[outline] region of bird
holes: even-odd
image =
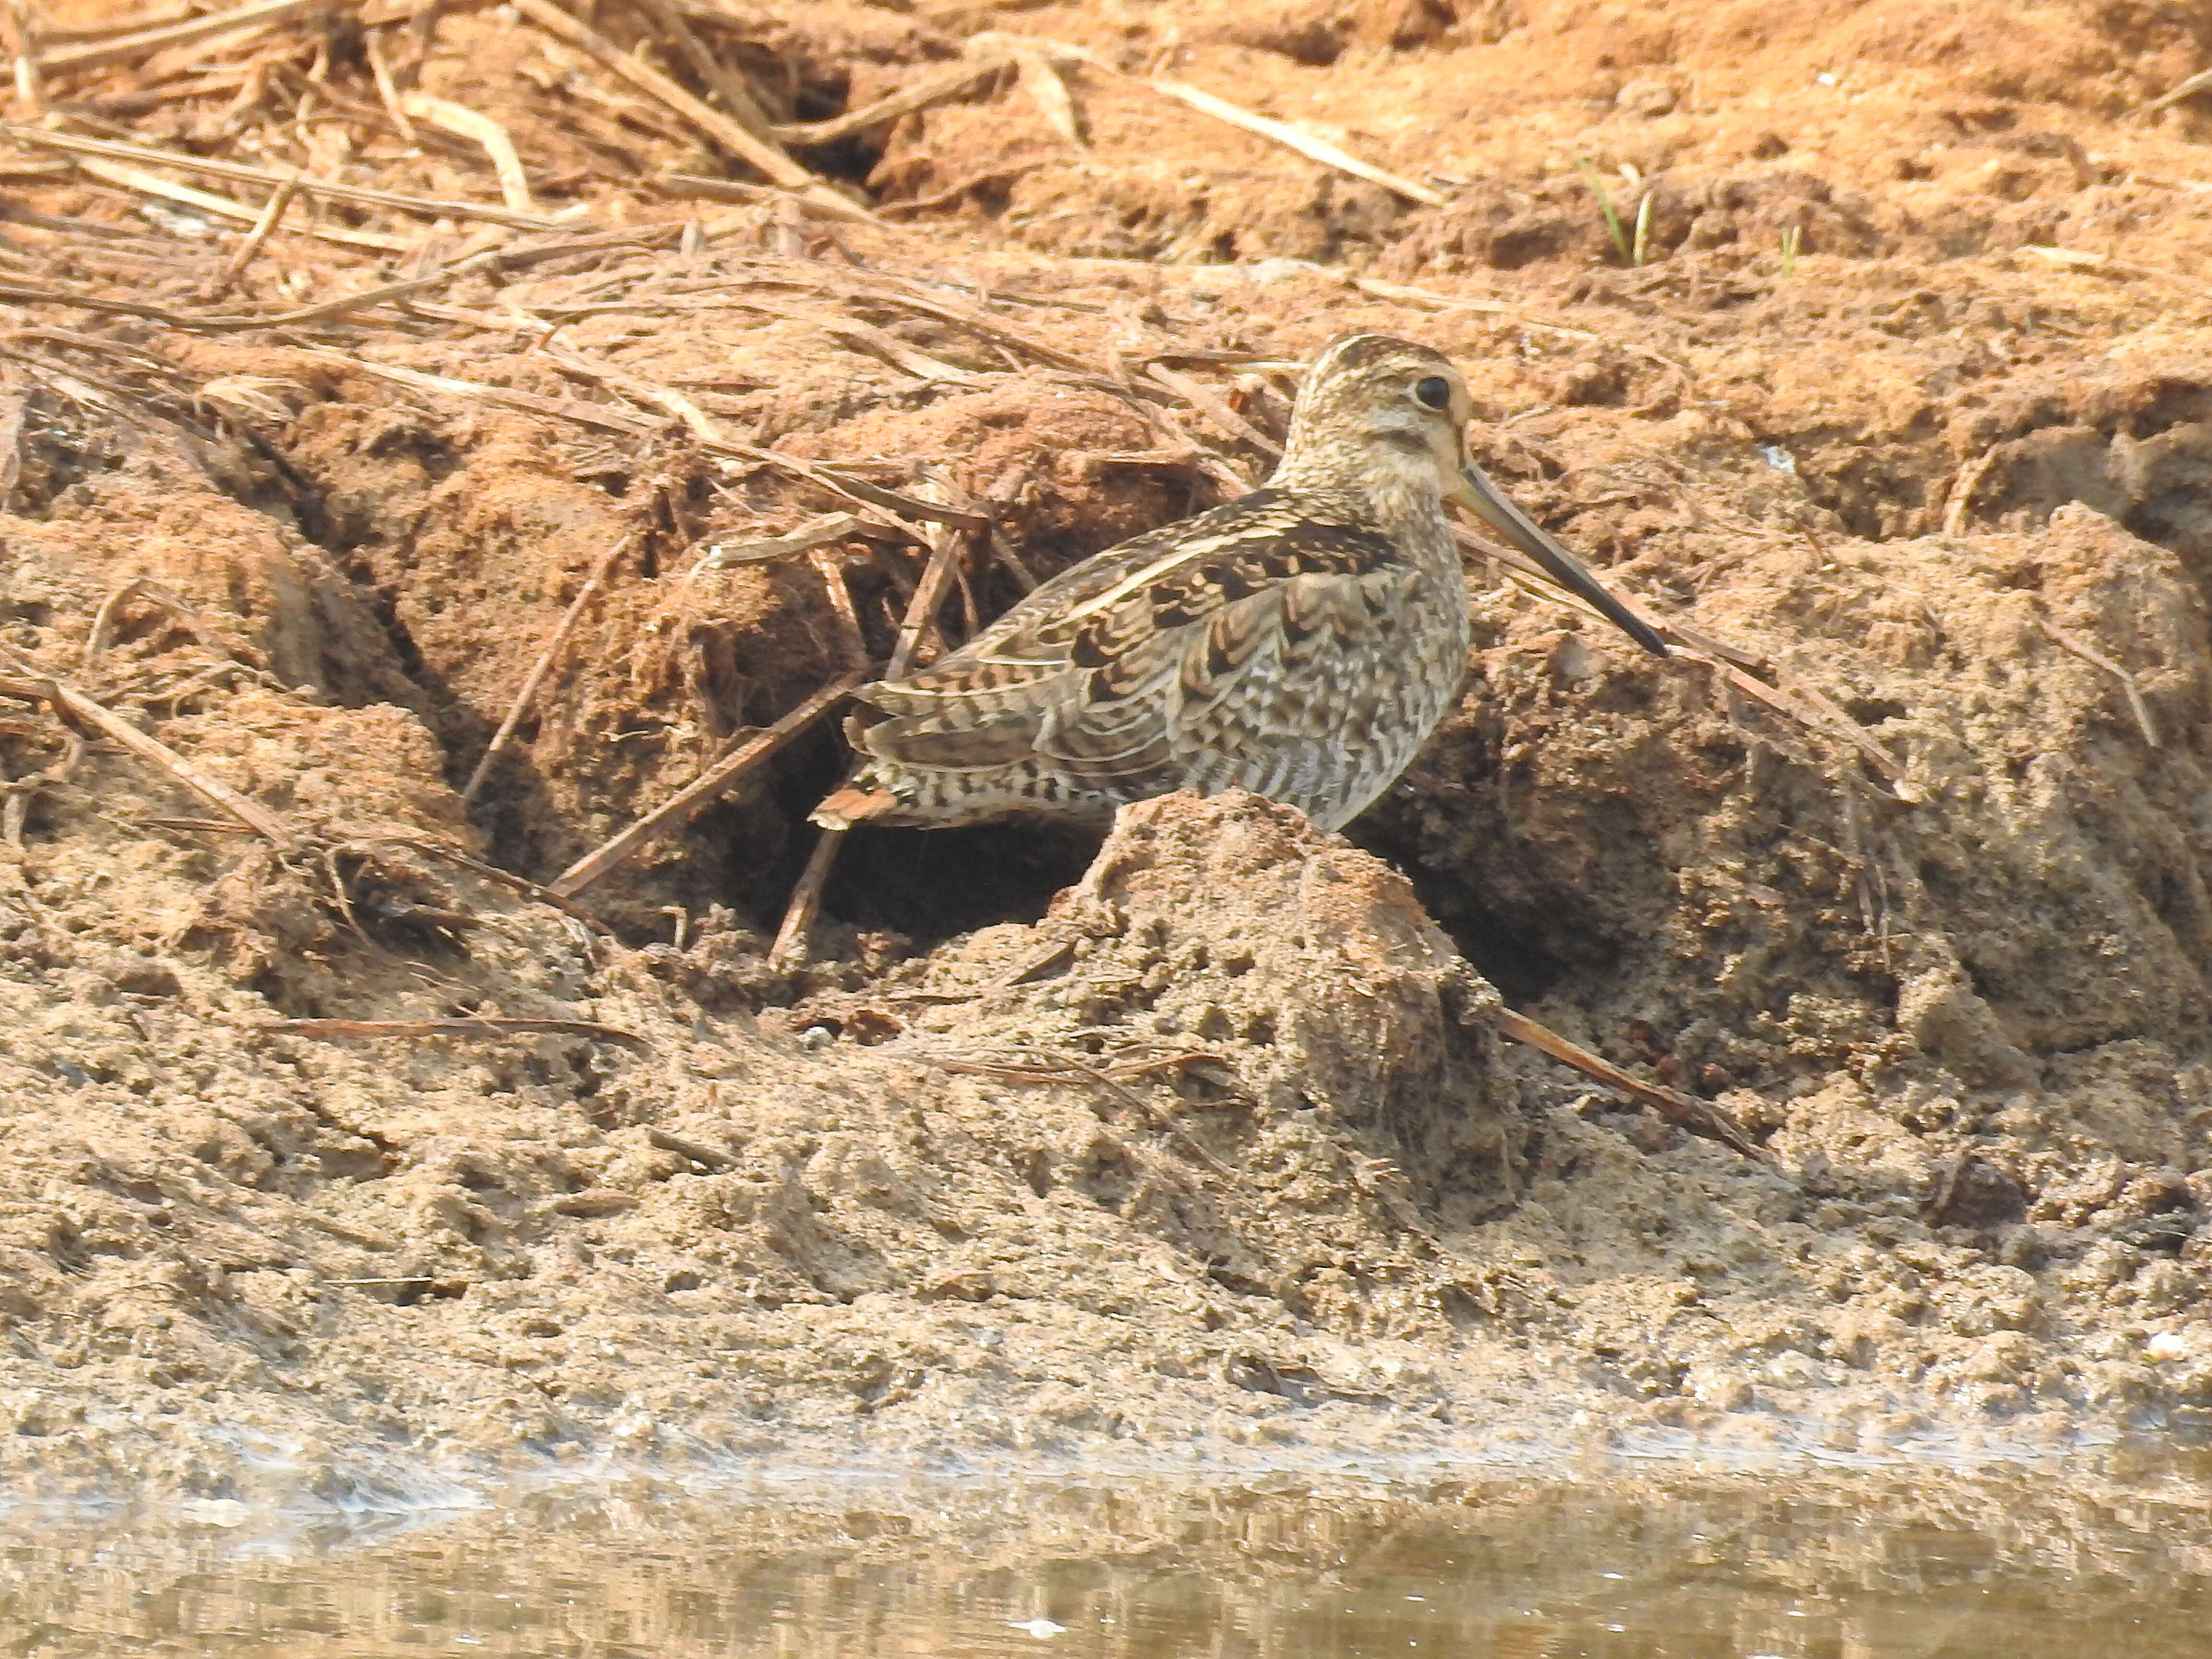
[[[1668,654],[1664,641],[1498,489],[1468,453],[1472,399],[1459,368],[1431,347],[1378,333],[1335,339],[1311,363],[1297,398],[1280,461],[1263,486],[1194,516],[1110,547],[1042,585],[963,647],[917,672],[859,687],[846,730],[858,768],[811,816],[818,826],[951,827],[1018,816],[1099,821],[1123,805],[1185,789],[1210,795],[1235,787],[1301,809],[1323,830],[1343,828],[1395,782],[1457,698],[1470,641],[1465,575],[1444,503],[1459,502],[1656,657]]]

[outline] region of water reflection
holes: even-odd
[[[149,1653],[320,1659],[376,1656],[785,1656],[791,1659],[1053,1656],[1053,1659],[1351,1659],[1351,1656],[1488,1656],[1492,1659],[2025,1659],[2127,1652],[2135,1659],[2197,1659],[2212,1648],[2212,1460],[2165,1454],[2148,1462],[2119,1454],[2031,1468],[1727,1474],[1594,1470],[1575,1477],[1495,1474],[1416,1486],[1346,1480],[1197,1488],[1161,1481],[858,1488],[738,1499],[631,1486],[618,1495],[545,1493],[501,1511],[348,1521],[205,1510],[95,1525],[21,1512],[0,1519],[0,1651],[33,1656]]]

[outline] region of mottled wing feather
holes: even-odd
[[[1188,550],[1259,532],[1279,501],[1279,492],[1261,489],[1175,526],[1133,538],[1083,562],[1039,586],[958,651],[900,680],[862,687],[857,698],[891,714],[953,718],[997,712],[1057,691],[1037,683],[1053,679],[1073,665],[1074,644],[1103,597]]]
[[[1209,789],[1237,782],[1284,799],[1310,799],[1328,793],[1326,780],[1345,771],[1346,757],[1380,750],[1382,730],[1396,722],[1399,712],[1390,702],[1399,678],[1375,673],[1375,665],[1404,647],[1395,635],[1421,577],[1407,568],[1386,568],[1362,575],[1300,576],[1242,605],[1256,608],[1263,598],[1275,600],[1274,611],[1249,654],[1224,676],[1214,672],[1234,648],[1201,662],[1195,648],[1188,654],[1174,711],[1177,748],[1200,758],[1190,781]]]
[[[861,735],[865,749],[895,763],[957,770],[988,770],[1035,755],[1069,775],[1134,794],[1182,781],[1194,748],[1241,764],[1285,732],[1318,728],[1352,744],[1375,716],[1371,664],[1379,631],[1388,631],[1417,577],[1380,535],[1300,518],[1275,492],[1261,490],[1176,527],[1127,543],[1045,585],[960,651],[903,681],[865,688],[860,697],[890,715]],[[1337,744],[1305,743],[1282,751],[1285,776],[1319,772]]]

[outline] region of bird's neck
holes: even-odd
[[[1441,495],[1435,465],[1425,456],[1415,456],[1387,443],[1360,447],[1356,452],[1340,445],[1301,445],[1294,436],[1267,483],[1272,488],[1293,493],[1358,522],[1371,523],[1382,528],[1424,526],[1444,522]]]

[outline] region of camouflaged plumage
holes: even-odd
[[[1463,572],[1443,505],[1437,438],[1421,422],[1448,427],[1455,447],[1469,407],[1463,382],[1447,360],[1426,347],[1370,334],[1337,342],[1313,365],[1295,407],[1284,459],[1267,486],[1199,515],[1107,550],[1042,586],[958,651],[903,678],[863,687],[848,732],[863,758],[852,782],[822,804],[816,823],[948,826],[1022,812],[1084,817],[1184,787],[1210,793],[1236,786],[1299,807],[1328,829],[1348,823],[1400,775],[1454,700],[1464,671],[1468,631]],[[1449,389],[1446,406],[1407,405],[1438,379]]]

